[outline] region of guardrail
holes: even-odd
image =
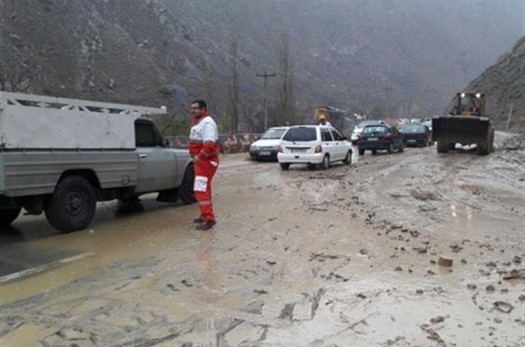
[[[238,134],[226,135],[220,135],[219,140],[221,147],[221,153],[229,154],[232,153],[240,153],[249,151],[250,144],[254,142],[260,138],[261,134],[255,133],[236,133]],[[176,148],[188,148],[188,136],[174,136],[166,138],[170,141],[171,147]]]

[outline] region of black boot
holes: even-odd
[[[196,227],[197,230],[203,230],[201,231],[207,230],[213,227],[216,223],[216,221],[212,220],[210,221],[206,221],[203,223],[197,226]]]

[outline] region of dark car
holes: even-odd
[[[366,150],[371,150],[373,155],[377,154],[377,150],[386,150],[389,154],[396,150],[400,152],[404,151],[403,136],[395,127],[385,124],[381,124],[379,125],[370,125],[365,127],[359,137],[357,143],[359,155],[363,155]]]
[[[400,130],[403,136],[403,141],[405,146],[421,146],[423,147],[431,144],[432,134],[428,127],[423,124],[411,123],[407,124]]]

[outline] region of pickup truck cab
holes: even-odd
[[[14,93],[0,92],[0,228],[10,225],[18,216],[23,207],[29,214],[40,214],[44,212],[50,224],[64,233],[86,228],[91,222],[95,212],[96,202],[117,199],[123,201],[134,200],[142,194],[158,192],[158,201],[174,202],[180,199],[183,203],[194,203],[193,184],[194,171],[191,158],[187,150],[170,148],[168,142],[163,139],[152,120],[144,116],[151,114],[166,114],[165,108],[154,108]]]

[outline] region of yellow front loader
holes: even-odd
[[[436,116],[432,120],[433,141],[437,141],[437,149],[438,153],[444,153],[456,148],[456,144],[467,145],[475,144],[479,155],[486,155],[493,150],[494,134],[494,129],[485,113],[486,101],[486,94],[475,92],[462,92],[457,94],[454,100],[454,106],[448,115]]]

